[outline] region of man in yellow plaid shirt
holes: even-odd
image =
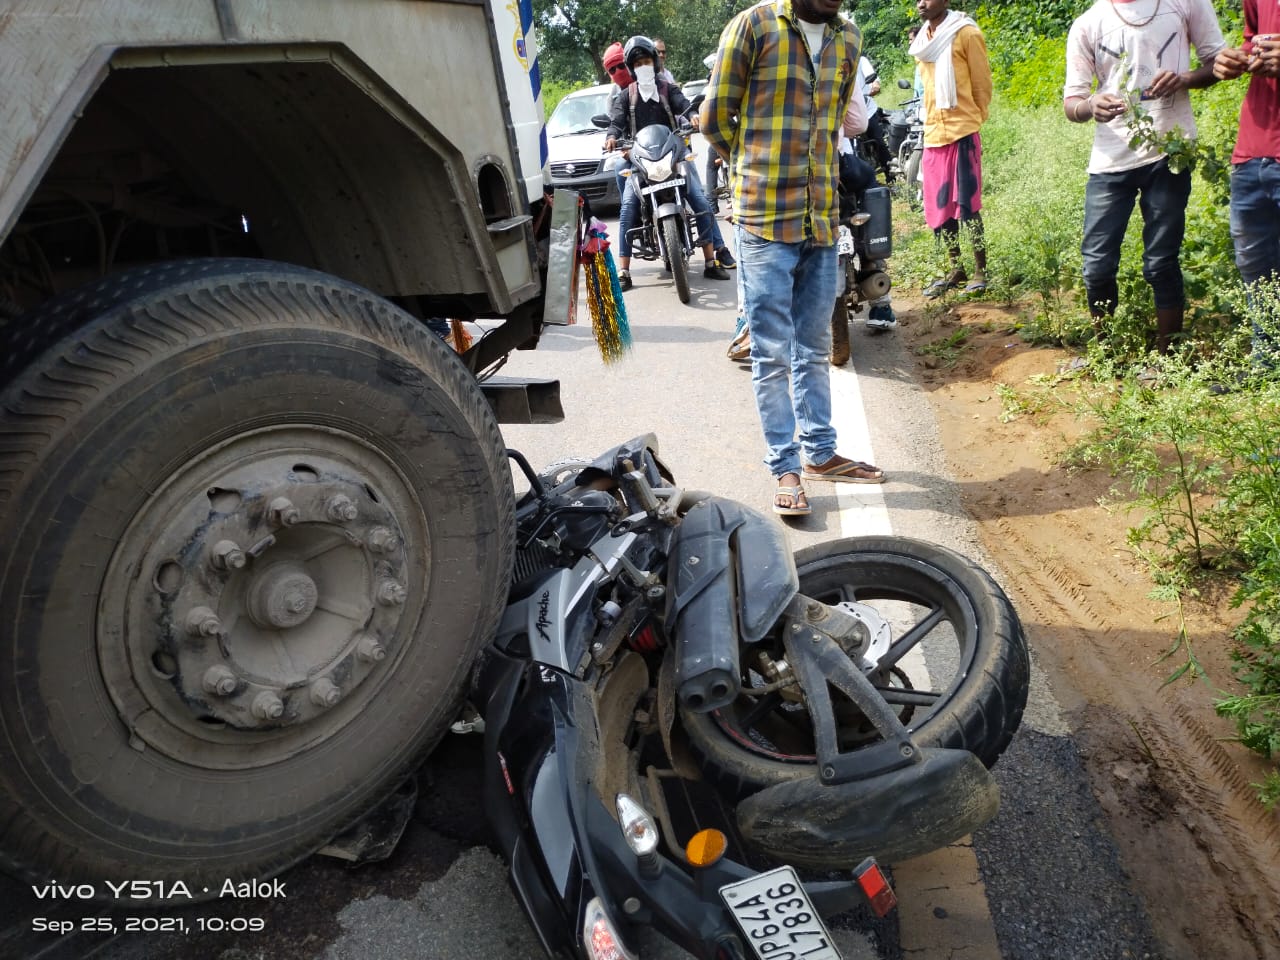
[[[805,479],[868,483],[883,483],[884,473],[874,466],[837,455],[827,356],[831,348],[831,318],[837,289],[838,141],[855,81],[862,43],[859,28],[839,14],[840,0],[766,0],[737,15],[724,29],[700,116],[701,132],[729,165],[745,313],[750,332],[754,393],[767,447],[765,463],[777,482],[773,511],[788,517],[812,512],[801,482]]]

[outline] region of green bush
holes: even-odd
[[[1015,106],[1052,106],[1060,108],[1065,80],[1065,37],[1038,37],[1028,44],[1027,56],[1007,66],[995,79],[1006,103]]]

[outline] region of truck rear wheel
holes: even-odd
[[[215,896],[223,879],[268,877],[313,851],[375,804],[416,765],[448,726],[472,660],[495,628],[509,582],[514,537],[512,485],[497,424],[476,383],[453,354],[412,318],[368,291],[312,271],[260,261],[213,260],[162,264],[107,279],[18,319],[0,358],[0,611],[0,864],[34,879],[97,883],[136,878],[186,883],[194,897]]]

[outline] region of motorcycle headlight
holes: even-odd
[[[636,960],[635,956],[626,949],[604,910],[599,898],[594,898],[588,903],[585,913],[583,931],[583,944],[588,960]]]
[[[651,160],[641,159],[640,162],[649,180],[654,183],[663,181],[671,178],[673,171],[672,156],[668,155],[658,160]]]

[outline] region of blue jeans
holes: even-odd
[[[685,190],[689,204],[695,215],[698,234],[697,240],[699,244],[712,243],[717,251],[725,245],[709,202],[698,178],[691,168],[686,167],[684,174],[686,181]],[[627,177],[620,208],[619,229],[621,244],[620,256],[630,258],[632,251],[632,239],[630,231],[634,229],[641,218],[640,209],[639,181],[635,175]]]
[[[1249,286],[1272,274],[1280,280],[1280,160],[1269,158],[1255,158],[1233,166],[1231,176],[1230,223],[1237,267],[1245,284]],[[1275,343],[1274,332],[1263,331],[1255,321],[1253,328],[1253,342],[1255,359],[1273,368],[1280,357],[1280,344]]]
[[[1273,272],[1280,276],[1280,159],[1254,158],[1234,166],[1231,175],[1230,223],[1236,264],[1245,283],[1251,284]]]
[[[823,464],[835,454],[837,438],[831,423],[831,398],[828,359],[831,348],[831,322],[837,283],[837,254],[835,246],[815,246],[811,241],[787,243],[764,240],[740,227],[736,227],[736,246],[747,321],[750,329],[754,394],[766,444],[765,464],[774,477],[801,471],[800,452],[808,464]]]
[[[1143,218],[1143,276],[1152,287],[1157,309],[1181,308],[1185,305],[1183,281],[1179,258],[1185,230],[1185,210],[1191,187],[1191,172],[1172,173],[1165,158],[1155,163],[1119,173],[1089,174],[1085,193],[1084,236],[1082,247],[1085,286],[1091,313],[1098,317],[1114,312],[1118,297],[1116,278],[1121,254],[1121,246],[1136,198]]]

